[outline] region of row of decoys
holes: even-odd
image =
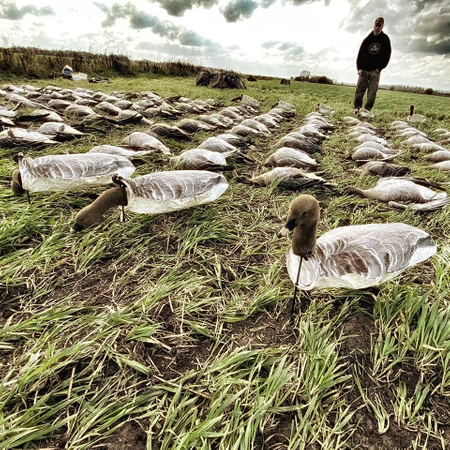
[[[117,125],[123,125],[129,123],[152,124],[148,117],[179,117],[186,113],[195,111],[204,115],[208,114],[223,104],[212,99],[204,101],[191,99],[180,96],[164,99],[157,94],[148,91],[135,95],[140,99],[133,102],[124,98],[125,94],[117,92],[112,95],[80,88],[70,89],[62,89],[54,86],[38,89],[28,85],[20,88],[12,85],[7,85],[0,88],[0,99],[14,105],[14,107],[0,106],[1,127],[5,129],[0,134],[0,147],[30,146],[43,146],[55,144],[59,141],[71,139],[82,136],[86,126],[100,120],[105,120]],[[44,122],[41,126],[34,129],[25,129],[20,125],[30,122]],[[192,136],[179,128],[178,138],[190,139]],[[29,108],[34,108],[31,113],[19,114],[22,106]],[[173,107],[174,104],[189,106],[189,109],[178,110]],[[164,133],[164,127],[155,127],[154,134]],[[167,111],[173,111],[172,116]]]
[[[322,141],[328,138],[330,133],[334,132],[335,126],[325,114],[319,111],[319,107],[330,116],[335,112],[328,105],[318,104],[315,111],[308,114],[305,118],[305,123],[296,129],[287,133],[275,142],[274,146],[275,150],[264,160],[264,166],[273,168],[266,172],[254,176],[247,182],[260,186],[269,186],[275,184],[280,187],[293,190],[298,190],[310,186],[324,186],[329,187],[333,185],[313,171],[318,168],[318,161],[314,158],[322,153]]]
[[[448,205],[450,200],[447,196],[445,188],[441,185],[421,178],[405,176],[411,172],[409,167],[392,163],[392,159],[404,153],[395,149],[384,139],[378,137],[376,128],[372,124],[353,118],[348,118],[347,123],[351,124],[349,135],[359,141],[365,142],[357,147],[352,155],[352,159],[359,163],[366,163],[358,171],[363,175],[379,175],[383,177],[377,181],[374,187],[365,190],[354,186],[344,188],[345,193],[354,194],[387,203],[391,207],[402,209],[410,209],[414,211],[434,211]],[[412,145],[418,144],[411,139],[417,136],[423,139],[426,135],[404,121],[394,121],[391,126],[395,136],[408,140],[407,144]]]

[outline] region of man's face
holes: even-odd
[[[380,22],[375,22],[374,25],[374,33],[375,35],[379,35],[381,32],[383,28],[383,24]]]

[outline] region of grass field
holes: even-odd
[[[354,88],[293,82],[290,86],[280,85],[278,80],[247,82],[247,91],[216,90],[195,86],[194,77],[147,79],[113,79],[111,84],[75,84],[105,92],[155,92],[164,97],[180,95],[194,99],[216,98],[228,106],[242,92],[258,100],[264,113],[280,100],[294,104],[298,113],[270,137],[255,139],[249,154],[257,164],[237,163],[234,172],[225,174],[231,187],[213,203],[165,215],[128,215],[125,223],[119,221],[119,213],[112,211],[98,225],[78,234],[70,231],[76,213],[92,201],[88,194],[103,192],[103,187],[89,192],[34,194],[30,205],[24,197],[13,197],[9,184],[17,149],[0,149],[1,166],[0,279],[0,449],[144,450],[205,449],[237,450],[254,449],[450,449],[450,209],[424,214],[389,209],[383,203],[330,191],[306,189],[319,199],[322,211],[319,233],[346,224],[404,222],[427,230],[438,244],[437,255],[378,288],[364,291],[337,289],[315,290],[301,294],[302,314],[291,322],[290,309],[293,287],[284,264],[289,241],[276,236],[284,224],[290,201],[299,194],[275,187],[251,187],[236,180],[265,170],[262,165],[277,139],[298,126],[319,101],[337,110],[332,120],[337,127],[317,157],[323,177],[339,186],[372,187],[376,177],[359,177],[349,156],[357,143],[350,138],[343,117],[352,114]],[[393,120],[406,120],[410,104],[428,120],[418,127],[432,137],[434,128],[450,128],[450,104],[448,98],[381,90],[378,94],[372,122],[395,147],[401,144],[388,127]],[[118,145],[123,137],[148,125],[129,125],[89,134],[76,141],[27,154],[83,152],[100,143]],[[396,161],[411,167],[413,175],[448,183],[448,175],[429,168],[423,153],[408,148]],[[168,167],[162,157],[149,156],[136,170],[137,175]],[[193,142],[165,142],[176,153],[204,140],[211,132],[196,133]],[[37,87],[53,84],[72,88],[75,83],[65,80],[31,81]]]

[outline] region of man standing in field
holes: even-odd
[[[370,111],[374,105],[380,78],[380,73],[387,65],[390,59],[391,53],[391,45],[389,37],[382,31],[384,26],[384,17],[379,17],[375,20],[373,30],[363,41],[360,47],[356,62],[358,74],[358,78],[354,100],[355,114],[361,108],[364,95],[367,89],[367,98],[365,108]]]

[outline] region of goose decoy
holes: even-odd
[[[382,160],[384,161],[393,159],[399,155],[398,153],[386,153],[383,151],[376,148],[371,147],[367,146],[363,146],[356,149],[351,156],[352,160],[360,162],[362,161],[377,160]]]
[[[156,137],[143,132],[134,132],[122,139],[122,145],[127,147],[145,150],[152,150],[157,153],[170,154],[172,153],[170,149],[162,142]]]
[[[301,133],[297,132],[290,132],[278,140],[277,140],[275,144],[275,148],[288,147],[298,149],[310,154],[318,153],[322,153],[322,148],[319,142],[315,139],[306,136]]]
[[[132,212],[144,214],[158,214],[176,211],[211,202],[221,196],[228,189],[228,183],[225,177],[221,174],[200,170],[170,171],[156,172],[131,179],[114,176],[113,181],[119,186],[110,189],[101,194],[95,201],[77,213],[73,230],[80,231],[84,228],[92,225],[102,218],[105,212],[109,209],[117,206],[121,206]]]
[[[325,104],[321,103],[317,103],[316,108],[315,106],[315,111],[326,115],[333,115],[335,112],[335,110],[329,106]]]
[[[216,127],[210,125],[205,122],[198,120],[189,118],[185,118],[177,122],[177,127],[182,130],[183,130],[188,133],[194,133],[200,131],[211,131],[215,130]]]
[[[53,122],[49,121],[51,122],[46,122],[42,125],[36,130],[37,132],[48,136],[49,138],[60,141],[69,140],[83,136],[85,134],[66,124],[59,122]]]
[[[410,168],[406,166],[403,166],[395,164],[387,163],[383,161],[369,161],[362,166],[358,169],[354,169],[362,175],[378,175],[384,177],[404,176],[410,172]]]
[[[153,135],[156,135],[157,139],[158,137],[167,138],[171,138],[176,140],[180,140],[187,141],[192,139],[192,134],[189,133],[176,126],[172,126],[164,123],[154,123],[150,128],[148,132]]]
[[[54,155],[41,156],[36,158],[25,157],[20,152],[18,156],[19,169],[14,171],[12,176],[11,187],[15,195],[20,195],[26,192],[59,192],[107,184],[111,183],[111,177],[115,174],[127,177],[131,176],[135,171],[135,167],[125,156],[90,153]]]
[[[237,151],[237,147],[225,140],[217,136],[213,136],[208,138],[200,144],[199,143],[198,148],[200,148],[223,153],[221,152]]]
[[[49,136],[39,133],[35,131],[29,131],[25,129],[16,127],[4,130],[0,132],[0,147],[14,147],[18,146],[23,147],[37,147],[58,144],[58,142],[54,140],[49,138]]]
[[[443,150],[438,150],[428,155],[424,156],[424,159],[427,161],[436,163],[450,160],[450,151],[445,149]]]
[[[266,159],[264,165],[270,167],[296,167],[302,169],[309,169],[313,167],[317,167],[317,161],[308,154],[307,153],[297,149],[287,147],[283,147],[278,149]]]
[[[411,105],[410,108],[410,112],[408,118],[407,117],[408,122],[413,123],[421,123],[425,122],[426,119],[425,116],[418,114],[414,114],[414,105]]]
[[[268,136],[272,134],[268,127],[261,122],[255,119],[253,119],[247,118],[249,119],[245,119],[240,122],[240,125],[251,128],[255,129],[257,132],[262,134]]]
[[[436,169],[443,171],[450,171],[450,160],[446,160],[444,161],[438,162],[430,166],[431,168]]]
[[[233,166],[228,165],[226,158],[235,153],[235,151],[223,152],[219,152],[198,148],[186,150],[179,155],[170,158],[170,161],[173,166],[186,170],[198,170],[221,171],[225,171],[234,170]]]
[[[352,186],[344,188],[344,192],[354,194],[368,198],[378,200],[386,203],[392,201],[407,204],[413,203],[420,204],[447,197],[447,195],[444,188],[438,184],[423,179],[411,177],[389,177],[380,179],[374,187],[370,189],[359,189]],[[434,191],[431,187],[440,190],[441,192]]]
[[[356,113],[358,118],[369,119],[374,117],[374,115],[371,111],[364,108],[359,108]]]
[[[127,148],[120,147],[106,144],[95,146],[86,153],[99,153],[115,155],[120,155],[126,157],[131,160],[131,159],[146,155],[153,153],[153,150],[134,150]]]
[[[279,187],[291,190],[299,190],[308,187],[315,187],[319,186],[322,187],[333,188],[332,184],[324,179],[313,173],[306,172],[301,169],[293,167],[276,167],[270,171],[253,177],[246,182],[258,186],[270,186],[275,184]]]
[[[288,251],[286,260],[288,273],[295,286],[293,308],[295,307],[297,289],[311,290],[315,287],[320,288],[337,287],[355,289],[360,289],[381,284],[395,277],[408,268],[432,256],[436,251],[436,244],[425,231],[403,223],[389,223],[346,226],[333,229],[317,238],[317,229],[320,217],[320,209],[318,201],[312,195],[299,195],[291,204],[286,225],[278,232],[279,237],[287,236],[293,230],[291,247]]]

